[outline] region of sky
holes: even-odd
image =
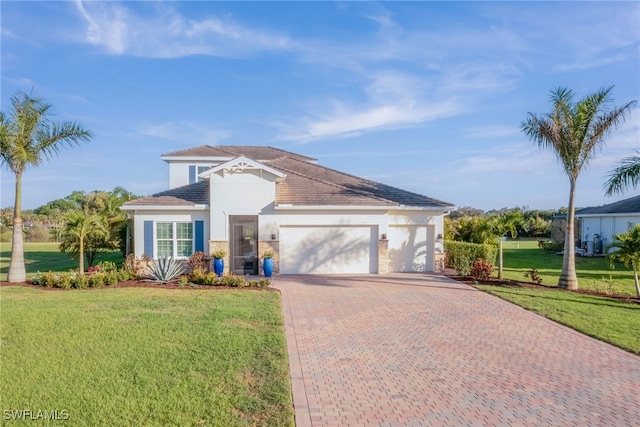
[[[487,210],[518,206],[533,209],[555,209],[568,205],[569,181],[553,153],[541,149],[520,131],[528,113],[548,113],[550,90],[559,87],[571,88],[577,98],[613,85],[611,105],[620,106],[640,98],[640,2],[519,1],[329,2],[177,2],[1,1],[0,6],[1,38],[1,107],[6,114],[17,90],[45,99],[52,107],[54,121],[75,120],[95,134],[90,143],[60,151],[59,156],[24,172],[22,209],[32,209],[76,191],[110,190],[119,185],[138,195],[148,195],[168,189],[168,165],[160,159],[161,154],[201,145],[268,145],[319,159],[321,165],[452,203]],[[576,205],[581,207],[602,205],[640,194],[640,188],[607,198],[602,187],[609,172],[620,160],[640,149],[640,106],[635,105],[625,123],[613,132],[578,180]],[[0,206],[13,206],[15,179],[9,169],[2,168]]]

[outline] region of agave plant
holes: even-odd
[[[152,281],[167,283],[177,279],[184,271],[184,265],[181,260],[179,260],[168,256],[153,261],[149,267],[149,276]]]

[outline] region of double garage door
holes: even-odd
[[[286,226],[280,226],[280,274],[359,274],[378,273],[378,226]],[[428,271],[433,270],[432,251],[427,249],[434,245],[427,245],[427,241],[433,241],[432,227],[424,226],[399,226],[389,228],[389,271]]]

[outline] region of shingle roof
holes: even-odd
[[[277,185],[277,204],[307,205],[328,205],[337,206],[342,205],[391,206],[416,206],[425,207],[429,206],[444,207],[449,207],[454,205],[443,201],[376,182],[351,175],[322,166],[289,158],[281,158],[265,163],[274,168],[285,172],[287,176],[283,183]]]
[[[184,206],[205,205],[209,205],[209,180],[203,182],[199,182],[175,188],[137,199],[124,203],[123,206]]]
[[[609,204],[596,207],[589,207],[576,211],[577,216],[583,215],[604,214],[615,214],[632,213],[636,214],[640,213],[640,195]]]
[[[245,146],[218,146],[214,147],[206,145],[163,155],[169,157],[196,157],[200,156],[223,157],[228,156],[232,158],[243,155],[286,174],[286,178],[276,186],[276,205],[311,206],[380,206],[397,207],[401,206],[447,208],[454,205],[443,201],[362,178],[312,163],[316,159],[269,147]],[[166,191],[125,203],[125,206],[151,205],[164,206],[191,206],[195,204],[209,204],[208,180]]]
[[[261,162],[286,157],[295,158],[304,161],[316,161],[316,159],[268,146],[214,146],[205,145],[164,154],[161,157],[221,157],[231,159],[242,156]]]

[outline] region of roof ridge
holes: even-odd
[[[238,155],[227,150],[222,149],[219,147],[236,147],[240,148],[244,147],[251,148],[266,148],[277,151],[283,154],[281,158],[290,158],[295,159],[294,156],[308,158],[306,159],[317,161],[318,159],[308,156],[299,154],[279,148],[268,145],[264,146],[260,145],[244,145],[240,146],[232,145],[220,145],[215,147],[230,154]],[[252,159],[258,161],[260,160]]]

